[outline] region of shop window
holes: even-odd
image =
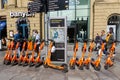
[[[1,0],[1,8],[4,9],[7,7],[7,2],[9,1],[5,0]]]
[[[68,40],[69,38],[68,42],[72,43],[72,41],[73,43],[75,38],[79,39],[79,41],[83,41],[85,39],[89,38],[89,29],[90,23],[89,25],[90,10],[90,0],[69,0],[69,10],[65,10],[57,11],[49,12],[49,16],[52,17],[56,17],[67,16],[67,22],[68,32],[67,30]]]

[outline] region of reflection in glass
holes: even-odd
[[[88,25],[89,27],[88,23],[90,14],[89,15],[90,8],[89,3],[90,5],[89,1],[90,2],[89,0],[75,0],[77,1],[73,0],[69,0],[69,10],[65,10],[57,11],[49,12],[49,16],[52,18],[53,17],[67,17],[67,22],[68,32],[67,33],[69,41],[67,42],[74,42],[75,37],[81,38],[78,36],[77,36],[79,33],[79,32],[83,30],[85,34],[84,33],[84,38],[83,39],[87,38],[88,35],[86,35],[88,32]],[[76,37],[74,34],[76,33],[77,33]],[[77,19],[79,19],[78,21],[77,23]],[[75,7],[76,5],[76,9]]]

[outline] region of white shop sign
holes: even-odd
[[[26,12],[10,12],[10,16],[11,18],[18,17],[34,17],[35,15],[35,13],[28,14],[30,13]]]

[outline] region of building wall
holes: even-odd
[[[93,19],[94,24],[93,22],[94,32],[94,38],[97,32],[98,33],[100,34],[101,30],[105,30],[106,32],[107,28],[107,23],[108,19],[110,16],[111,15],[115,13],[116,13],[120,14],[120,0],[105,0],[101,2],[95,2],[94,8]]]
[[[15,0],[8,0],[8,5],[10,6],[13,5],[11,6],[15,5]]]
[[[27,7],[27,3],[30,1],[26,0],[17,0],[17,7]]]
[[[107,23],[109,16],[115,13],[116,13],[120,14],[120,0],[91,0],[90,3],[91,1],[90,6],[90,32],[89,36],[90,34],[90,39],[94,38],[96,34],[96,33],[100,33],[102,29],[106,30],[107,26]],[[8,5],[7,9],[1,9],[1,3],[0,6],[0,16],[6,15],[7,21],[7,31],[9,31],[11,29],[15,30],[16,27],[15,22],[17,19],[18,18],[11,18],[9,14],[11,10],[12,11],[18,12],[17,11],[27,12],[27,6],[28,0],[8,0],[8,4],[6,5]],[[32,30],[35,29],[36,29],[40,32],[38,33],[41,33],[40,30],[40,14],[35,14],[35,17],[28,18],[30,21],[30,25],[31,33],[32,35]],[[44,38],[44,16],[42,16],[42,25],[43,23],[42,27],[41,31],[42,31],[42,38]],[[1,0],[0,0],[0,4],[1,2]],[[7,33],[8,35],[10,34],[8,33]],[[11,25],[12,23],[12,27]],[[15,2],[16,1],[18,2]]]
[[[28,0],[8,0],[7,9],[1,9],[0,7],[0,16],[6,16],[7,24],[7,36],[9,39],[9,30],[14,30],[15,33],[16,30],[16,23],[14,22],[16,22],[18,18],[11,18],[10,15],[11,10],[13,12],[27,12],[27,6]],[[40,22],[40,15],[41,14],[37,13],[36,12],[35,17],[28,17],[28,19],[30,22],[30,31],[32,36],[32,31],[36,29],[36,31],[37,29],[39,33],[42,33],[40,35],[43,40],[44,38],[44,13],[42,17],[42,22]],[[40,23],[42,23],[42,27],[40,27]],[[15,1],[17,1],[17,5],[16,2]]]

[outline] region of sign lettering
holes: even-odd
[[[11,18],[18,17],[34,17],[36,15],[33,13],[29,14],[28,12],[10,12],[10,16]]]

